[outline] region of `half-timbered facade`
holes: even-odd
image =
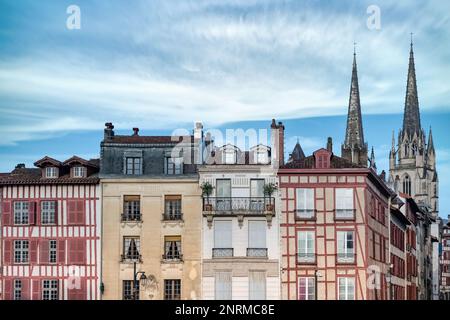
[[[442,231],[442,242],[441,247],[442,245],[441,262],[441,298],[445,300],[450,300],[450,218],[447,223],[443,226]]]
[[[12,172],[0,176],[2,223],[1,229],[2,255],[2,299],[7,300],[92,300],[100,299],[100,246],[101,226],[100,197],[98,185],[98,160],[85,160],[75,156],[63,162],[47,157],[35,162],[36,168],[27,168],[21,163]]]

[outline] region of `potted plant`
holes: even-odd
[[[271,212],[273,212],[274,208],[274,203],[272,203],[271,198],[273,194],[278,188],[276,184],[274,183],[267,183],[269,184],[265,184],[263,189],[265,197],[269,197],[268,204],[266,200],[266,211]]]
[[[212,205],[209,200],[209,198],[213,191],[214,187],[208,182],[203,182],[200,187],[202,190],[202,196],[205,197],[206,197],[206,203],[204,203],[204,210],[207,211],[212,211]]]

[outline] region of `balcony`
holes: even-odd
[[[121,254],[121,258],[120,262],[125,263],[134,263],[134,262],[138,263],[142,263],[142,255],[138,254]]]
[[[167,222],[168,221],[182,221],[183,219],[183,214],[180,212],[166,212],[162,214],[162,220]]]
[[[354,220],[355,218],[356,210],[354,209],[336,209],[335,212],[335,220]]]
[[[266,248],[247,248],[247,257],[263,258],[267,258],[268,256],[268,249]]]
[[[308,252],[310,253],[302,253],[302,252],[297,255],[297,263],[300,264],[315,264],[316,262],[316,254],[314,253]]]
[[[356,254],[352,252],[348,252],[350,253],[337,253],[336,256],[336,262],[340,264],[354,264],[356,261]]]
[[[296,212],[296,220],[314,220],[316,215],[316,210],[312,209],[297,209]]]
[[[234,249],[232,248],[213,248],[212,251],[212,257],[215,258],[226,258],[233,257],[234,255]]]
[[[203,198],[203,215],[207,217],[209,226],[211,226],[214,216],[237,216],[241,227],[242,225],[244,217],[266,217],[269,225],[271,224],[273,216],[275,215],[275,197],[211,197],[207,198]]]
[[[162,262],[167,263],[174,263],[183,262],[183,255],[180,253],[166,253],[162,255]]]
[[[129,213],[124,213],[122,214],[121,215],[121,222],[142,222],[141,218],[141,214]]]

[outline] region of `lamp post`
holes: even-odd
[[[322,276],[319,270],[316,270],[315,273],[315,300],[318,300],[318,278],[320,278]]]
[[[147,276],[146,276],[144,271],[138,271],[137,272],[136,267],[137,264],[135,260],[134,264],[133,281],[133,285],[132,294],[133,300],[140,300],[138,299],[139,295],[139,288],[137,288],[137,280],[145,282],[147,280]],[[138,280],[138,278],[139,274],[140,276]]]

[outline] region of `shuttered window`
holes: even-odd
[[[231,248],[233,247],[232,242],[232,222],[230,221],[215,221],[214,224],[214,247],[217,248]]]
[[[264,221],[249,221],[249,248],[266,248],[266,226],[268,224]]]
[[[68,263],[77,265],[81,264],[85,264],[86,260],[86,240],[84,239],[69,239],[68,242]]]
[[[232,273],[230,272],[216,272],[215,277],[215,299],[218,300],[231,300],[232,298]]]
[[[56,219],[57,212],[56,208],[57,206],[57,202],[55,201],[42,201],[41,204],[41,223],[44,224],[56,224],[57,218]]]
[[[250,271],[249,274],[249,300],[265,300],[266,298],[266,273],[263,271]]]
[[[67,203],[67,223],[70,225],[84,225],[85,223],[85,204],[84,200],[68,200]]]

